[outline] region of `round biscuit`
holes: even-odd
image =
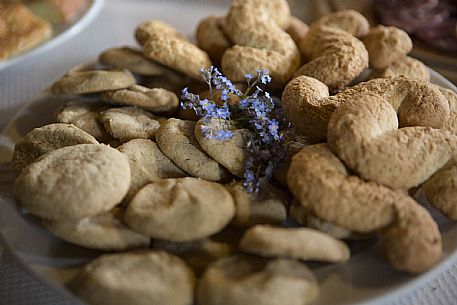
[[[80,144],[73,146],[69,146],[52,151],[42,157],[22,171],[15,181],[15,194],[21,204],[31,213],[45,219],[58,221],[79,219],[99,214],[108,211],[121,202],[130,187],[130,167],[127,158],[117,150],[101,144]]]

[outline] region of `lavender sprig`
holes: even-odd
[[[271,180],[274,169],[286,158],[287,152],[283,145],[284,139],[281,133],[287,124],[282,115],[279,101],[272,98],[270,94],[261,87],[269,84],[272,80],[267,70],[257,70],[255,78],[252,74],[246,74],[247,91],[242,92],[227,78],[220,73],[216,67],[205,68],[200,69],[200,73],[205,83],[209,86],[210,100],[201,98],[197,95],[188,92],[188,88],[183,88],[181,106],[185,109],[193,109],[198,116],[208,119],[215,118],[231,121],[241,128],[247,128],[252,131],[253,137],[248,140],[248,145],[249,156],[245,164],[244,185],[249,192],[259,193],[263,184]],[[208,138],[223,141],[230,140],[234,135],[232,131],[224,128],[215,131],[213,126],[204,126],[203,134]],[[213,95],[215,91],[221,91],[221,97],[222,105],[215,104]],[[228,101],[231,94],[237,96],[240,101],[235,105],[229,106]]]

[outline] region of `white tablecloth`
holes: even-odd
[[[230,1],[220,0],[196,0],[191,12],[182,9],[178,0],[143,1],[107,0],[101,13],[91,25],[72,39],[55,49],[21,64],[0,72],[0,127],[3,128],[10,118],[29,100],[46,88],[72,66],[93,60],[103,50],[109,47],[127,44],[131,46],[134,42],[132,35],[133,30],[140,21],[154,18],[158,18],[187,29],[187,34],[191,35],[196,23],[201,8],[205,6],[205,12],[211,11],[215,14],[222,14]],[[9,254],[4,251],[0,241],[0,305],[66,305],[70,303],[25,273]],[[433,304],[448,305],[457,305],[457,264],[449,266],[448,270],[432,281],[387,305],[429,305]],[[175,14],[169,14],[171,6],[174,10]],[[205,15],[201,12],[200,19]]]

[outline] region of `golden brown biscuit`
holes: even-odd
[[[301,20],[295,16],[291,16],[288,27],[287,26],[286,31],[292,38],[297,45],[298,46],[303,38],[305,37],[309,30],[309,26]]]
[[[300,64],[300,53],[297,46],[291,37],[283,30],[288,26],[290,17],[290,10],[288,2],[284,0],[235,0],[231,6],[224,23],[224,31],[234,45],[225,52],[221,61],[222,72],[233,82],[244,82],[246,73],[254,75],[259,68],[268,70],[272,78],[272,86],[281,88],[292,78],[293,74]]]
[[[330,150],[325,143],[306,147],[294,156],[288,174],[288,185],[291,191],[300,203],[322,219],[350,230],[362,233],[369,233],[389,225],[395,218],[393,203],[397,201],[409,201],[413,199],[372,182],[367,182],[354,175],[350,175],[344,165]]]
[[[151,37],[156,34],[161,34],[166,36],[184,40],[188,40],[182,34],[178,32],[179,31],[167,23],[159,20],[150,20],[141,23],[135,30],[135,37],[139,44],[144,46]]]
[[[196,31],[197,44],[200,48],[208,53],[211,58],[215,63],[219,63],[224,53],[232,44],[225,33],[223,29],[224,17],[210,16],[202,20],[199,24]]]
[[[397,218],[390,226],[380,232],[381,244],[381,248],[388,261],[398,270],[414,273],[421,273],[431,268],[439,262],[442,252],[442,241],[440,232],[438,226],[432,217],[425,208],[413,201],[409,202],[398,202],[395,204],[397,212]]]
[[[413,44],[411,39],[406,32],[398,28],[391,26],[378,25],[378,26],[372,28],[368,34],[362,39],[369,54],[369,59],[370,67],[380,70],[387,68],[390,64],[403,57],[412,50]]]
[[[364,69],[368,67],[368,53],[363,43],[348,32],[338,28],[323,26],[313,26],[301,42],[300,47],[301,51],[307,62],[299,69],[295,73],[295,77],[305,75],[316,79],[326,84],[333,93],[344,88],[359,75]]]
[[[431,205],[439,210],[448,217],[453,220],[457,220],[457,203],[455,199],[457,192],[457,160],[455,156],[445,166],[438,171],[428,180],[421,186],[427,198]]]
[[[407,119],[418,120],[418,124],[411,124],[401,128],[399,124],[399,117],[402,118],[401,107],[398,111],[389,102],[376,95],[365,94],[348,101],[335,111],[328,125],[328,144],[331,150],[353,171],[366,180],[376,182],[394,189],[408,189],[418,186],[430,178],[435,172],[443,167],[455,154],[457,147],[457,136],[446,130],[430,128],[445,123],[449,116],[442,116],[435,102],[427,105],[425,96],[429,92],[416,90],[415,94],[417,98],[417,105],[410,103],[405,105],[408,109]],[[439,92],[444,106],[450,107]],[[440,121],[440,117],[445,117],[444,122]]]
[[[360,12],[353,10],[348,9],[346,10],[341,10],[333,13],[327,14],[323,16],[311,24],[311,27],[324,26],[340,29],[350,33],[352,35],[359,38],[367,35],[370,29],[370,25],[368,21]]]
[[[282,102],[285,116],[300,133],[305,136],[310,143],[319,143],[325,141],[328,131],[327,126],[330,118],[336,110],[347,102],[357,99],[372,99],[374,95],[390,103],[398,114],[399,123],[401,127],[408,126],[429,126],[435,128],[442,128],[450,119],[450,104],[437,87],[427,82],[416,79],[411,79],[400,75],[384,78],[379,78],[358,84],[343,91],[334,96],[330,96],[326,85],[314,78],[305,76],[298,77],[289,82],[283,93]]]
[[[196,46],[189,41],[164,35],[165,34],[155,34],[149,38],[145,44],[143,54],[148,58],[165,66],[182,73],[197,80],[201,80],[200,69],[203,68],[207,68],[212,65],[211,61],[207,53]]]
[[[409,78],[414,78],[419,79],[425,81],[430,81],[430,72],[427,66],[420,61],[409,56],[405,56],[391,63],[388,67],[383,70],[373,72],[370,78],[385,78],[383,77],[402,75]]]

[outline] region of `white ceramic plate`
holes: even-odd
[[[53,122],[55,110],[65,102],[60,99],[43,96],[26,105],[11,121],[0,135],[0,232],[3,237],[6,246],[28,272],[57,292],[80,304],[77,298],[72,295],[64,288],[65,284],[77,271],[81,265],[101,253],[69,244],[51,236],[40,225],[38,220],[16,206],[12,194],[12,180],[13,174],[9,165],[14,145],[31,129]],[[395,271],[379,256],[377,246],[374,242],[356,244],[352,249],[354,254],[348,263],[340,264],[310,264],[319,279],[321,289],[321,296],[317,305],[355,304],[374,305],[386,304],[395,298],[413,289],[422,283],[430,280],[448,268],[451,264],[457,260],[457,225],[443,217],[435,211],[431,211],[440,226],[443,236],[444,253],[441,262],[427,273],[415,277]],[[432,82],[457,92],[457,88],[441,76],[432,71]]]
[[[36,56],[52,49],[74,36],[85,28],[99,13],[104,3],[104,0],[91,0],[87,8],[80,15],[76,20],[68,24],[59,26],[53,26],[54,32],[53,37],[34,48],[18,55],[12,57],[4,61],[0,61],[0,72],[8,67],[24,62]]]

